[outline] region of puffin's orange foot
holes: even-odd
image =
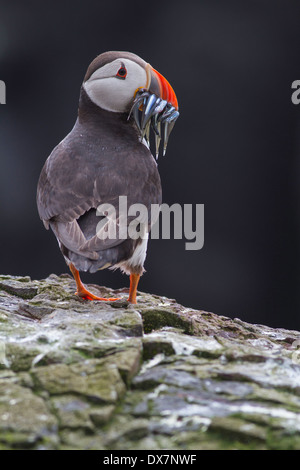
[[[79,292],[75,292],[75,294],[85,300],[96,301],[113,301],[120,300],[120,298],[105,298],[99,297],[93,294],[86,289],[84,288],[82,288]]]
[[[78,271],[72,263],[70,263],[69,267],[74,277],[76,284],[77,290],[75,294],[83,299],[93,301],[112,301],[121,300],[118,298],[105,298],[99,297],[89,292],[85,287],[80,278],[79,272]]]
[[[136,274],[131,274],[130,277],[130,287],[128,301],[129,302],[133,304],[137,304],[136,296],[137,292],[137,288],[140,277],[140,275]]]

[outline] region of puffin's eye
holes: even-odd
[[[118,74],[117,72],[116,77],[123,79],[125,79],[127,75],[127,71],[125,67],[123,66],[118,70]]]

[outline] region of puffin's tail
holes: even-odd
[[[112,267],[122,261],[131,257],[134,250],[134,244],[132,239],[121,239],[113,246],[97,251],[98,259],[91,259],[91,258],[67,248],[64,244],[60,242],[60,248],[67,262],[71,262],[79,272],[80,271],[94,273],[99,270]],[[89,240],[95,236],[97,225],[102,218],[96,215],[96,209],[91,209],[80,217],[77,221],[86,240]]]

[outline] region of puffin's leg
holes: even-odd
[[[86,300],[109,301],[115,301],[120,299],[118,298],[105,298],[99,297],[93,294],[86,289],[82,282],[80,278],[79,272],[71,262],[69,266],[71,273],[72,273],[76,283],[77,290],[75,294]]]
[[[130,287],[128,301],[133,304],[135,304],[137,303],[136,298],[137,288],[140,277],[140,275],[136,274],[131,274],[130,277]]]

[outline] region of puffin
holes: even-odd
[[[94,273],[99,270],[118,268],[130,277],[130,282],[128,302],[136,304],[138,282],[143,274],[150,229],[159,215],[151,213],[151,207],[160,207],[162,200],[162,188],[157,162],[162,143],[164,155],[166,152],[169,136],[179,115],[177,97],[169,82],[148,63],[134,53],[121,51],[109,51],[98,55],[89,65],[81,85],[77,118],[72,130],[53,150],[47,159],[40,174],[37,189],[37,206],[39,215],[46,229],[51,228],[57,239],[60,250],[76,282],[76,295],[85,300],[98,301],[115,301],[119,298],[106,298],[97,296],[88,290],[81,280],[80,272]],[[146,210],[137,218],[120,209],[120,198],[126,202],[126,208],[141,204]],[[129,228],[133,223],[136,229],[132,237]],[[150,149],[155,144],[155,159]],[[110,216],[109,208],[116,209],[110,213],[115,217]]]

